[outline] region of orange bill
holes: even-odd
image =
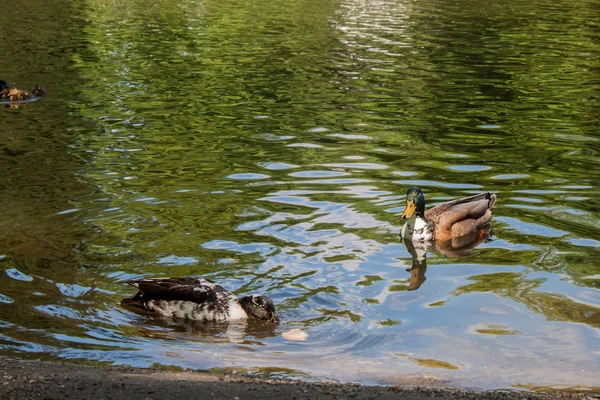
[[[406,207],[402,214],[402,219],[409,219],[414,213],[416,209],[416,206],[414,201],[412,200],[408,201],[407,202]]]

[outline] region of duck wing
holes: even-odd
[[[485,192],[479,194],[464,198],[443,203],[428,210],[425,214],[425,218],[435,223],[435,239],[442,239],[462,236],[487,223],[491,217],[491,213],[496,201],[496,194]]]
[[[139,297],[146,301],[151,300],[180,301],[190,301],[198,304],[209,303],[215,303],[227,300],[234,295],[219,285],[207,279],[201,278],[184,277],[182,278],[155,278],[149,279],[128,281],[127,283],[137,288],[139,291],[134,298]]]

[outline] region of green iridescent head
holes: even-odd
[[[407,190],[406,203],[406,207],[402,214],[402,219],[410,219],[413,215],[420,216],[424,216],[425,205],[425,201],[424,196],[420,188],[416,186],[412,186]]]

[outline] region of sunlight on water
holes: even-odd
[[[598,21],[590,18],[593,2],[499,1],[366,2],[357,0],[251,3],[239,1],[121,2],[98,0],[59,1],[52,8],[41,1],[0,6],[8,20],[19,21],[1,47],[8,62],[0,78],[27,89],[40,81],[48,90],[41,101],[1,110],[0,142],[2,217],[0,268],[0,354],[112,363],[144,367],[160,365],[319,380],[384,384],[434,384],[484,388],[600,387],[598,375],[600,336],[600,177],[597,60],[600,54]],[[134,293],[124,282],[144,276],[209,276],[237,294],[265,291],[275,302],[282,321],[278,328],[256,322],[213,325],[157,318],[122,308],[119,300]],[[429,206],[488,190],[498,194],[490,231],[473,239],[437,245],[424,256],[399,240],[407,187],[422,187]],[[291,340],[281,333],[296,329],[308,334],[306,341]],[[36,14],[37,25],[26,24]]]

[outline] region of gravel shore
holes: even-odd
[[[7,357],[0,357],[0,376],[2,380],[0,387],[0,398],[5,400],[12,399],[120,399],[125,398],[129,400],[174,399],[180,400],[193,399],[230,399],[234,400],[255,399],[265,400],[294,399],[406,399],[413,400],[434,398],[439,399],[535,399],[600,398],[590,394],[557,393],[543,394],[503,391],[476,392],[456,389],[413,387],[364,386],[349,384],[316,383],[235,376],[224,374],[188,371],[176,372],[151,369],[116,367],[87,366],[41,361],[28,361]]]

